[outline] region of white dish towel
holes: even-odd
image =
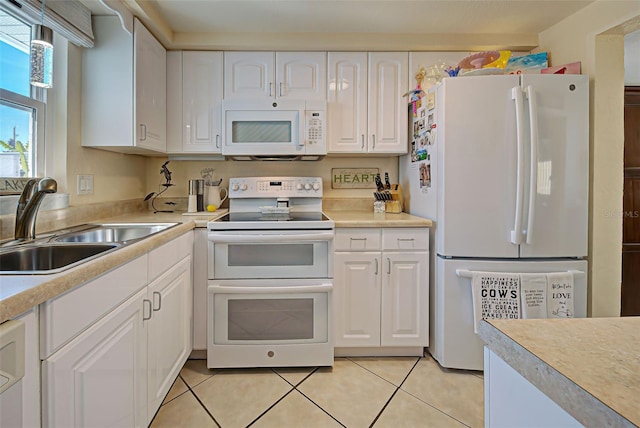
[[[472,294],[474,321],[474,332],[477,333],[477,328],[478,324],[481,319],[516,319],[520,318],[520,278],[519,274],[509,273],[487,272],[474,271],[472,274]]]
[[[521,318],[526,319],[534,319],[547,318],[547,274],[543,273],[522,273],[520,276]]]
[[[547,280],[548,284],[547,293],[547,318],[574,318],[574,280],[573,273],[569,272],[558,272],[556,273],[547,273]]]

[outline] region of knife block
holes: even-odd
[[[386,213],[399,213],[403,212],[403,195],[401,186],[398,184],[390,186],[393,188],[389,191],[391,194],[393,200],[386,201],[386,205],[385,209]]]

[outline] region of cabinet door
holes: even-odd
[[[275,96],[274,67],[274,52],[224,52],[224,99],[268,99]]]
[[[374,153],[385,153],[406,154],[408,149],[407,131],[408,127],[407,121],[408,117],[408,99],[402,96],[408,91],[408,52],[375,52],[369,54],[368,81],[369,104],[368,113],[368,151]]]
[[[334,284],[335,346],[346,347],[380,346],[380,252],[336,252],[334,262]]]
[[[148,299],[152,301],[153,307],[152,317],[148,322],[148,405],[147,424],[152,419],[170,388],[191,351],[192,298],[191,285],[191,257],[186,257],[148,286]]]
[[[182,99],[183,103],[183,125],[182,152],[189,153],[221,153],[222,103],[223,79],[223,57],[222,52],[183,52],[183,79],[182,83],[183,93]]]
[[[327,57],[325,52],[276,52],[276,78],[277,88],[274,88],[276,92],[275,97],[302,100],[326,100],[326,95]]]
[[[328,86],[327,111],[328,119],[327,123],[328,131],[327,144],[329,153],[357,153],[366,152],[367,148],[367,54],[363,52],[329,52],[328,57]]]
[[[72,427],[111,427],[116,426],[147,427],[146,389],[147,385],[147,353],[146,330],[143,320],[144,306],[148,317],[151,307],[143,302],[147,292],[146,288],[133,296],[115,310],[81,334],[42,363],[43,415],[43,426]]]
[[[166,50],[139,21],[134,20],[134,44],[135,112],[136,133],[135,138],[136,144],[141,147],[162,152],[166,152]]]
[[[382,254],[383,260],[384,278],[382,288],[382,299],[381,346],[428,346],[428,298],[429,288],[428,265],[429,261],[428,252],[401,252],[395,253],[386,252]]]

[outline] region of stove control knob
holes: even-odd
[[[232,187],[233,192],[234,191],[238,191],[239,189],[239,185],[236,183],[234,183]]]
[[[318,183],[314,183],[313,185],[313,189],[317,191],[318,190],[320,189],[320,185]]]
[[[302,183],[298,183],[296,186],[297,191],[298,190],[302,190],[303,188],[303,187]]]
[[[248,188],[247,184],[245,183],[244,182],[241,186],[241,190],[244,191],[246,191]]]
[[[304,185],[305,189],[305,190],[309,190],[311,189],[311,185],[308,183],[307,183]]]

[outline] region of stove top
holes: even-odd
[[[229,213],[215,220],[219,222],[264,222],[275,221],[280,222],[285,221],[292,222],[329,221],[330,219],[320,212],[300,212],[278,213],[268,213],[242,212],[240,213]]]
[[[334,229],[334,222],[321,212],[297,212],[270,214],[265,214],[253,212],[243,212],[239,213],[229,213],[215,220],[208,223],[208,229],[213,231],[236,230],[273,230],[284,229],[293,230],[297,229],[302,230],[329,230]]]
[[[275,230],[280,229],[299,230],[329,230],[334,228],[334,222],[322,213],[322,179],[318,177],[245,177],[229,179],[229,213],[220,218],[208,223],[208,229],[217,231],[232,230]]]

